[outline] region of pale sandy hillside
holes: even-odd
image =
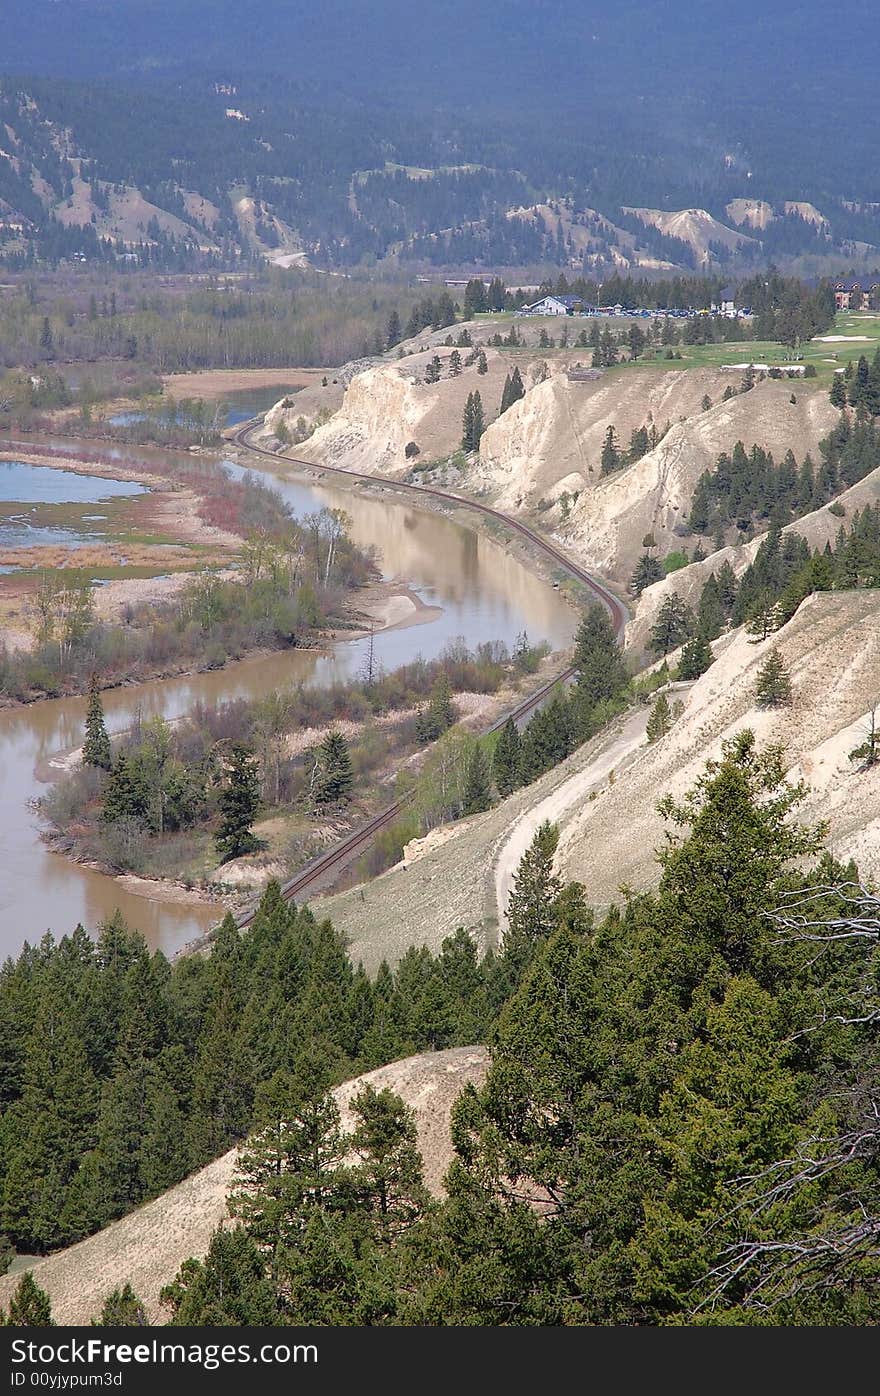
[[[243,193],[238,197],[232,196],[232,205],[243,240],[255,250],[270,259],[279,261],[287,253],[293,261],[303,253],[302,243],[294,229],[272,212],[268,206],[260,204],[251,197]],[[272,244],[265,243],[260,235],[260,226],[271,228],[273,235]]]
[[[584,882],[590,903],[600,906],[618,900],[621,883],[638,890],[652,885],[659,876],[653,853],[663,842],[664,824],[656,810],[657,801],[667,792],[679,797],[693,785],[708,758],[719,756],[722,741],[749,726],[763,743],[782,743],[787,766],[795,777],[802,776],[810,791],[801,816],[808,821],[829,820],[829,846],[839,857],[857,856],[863,876],[874,878],[880,873],[880,771],[856,774],[847,754],[862,741],[867,715],[880,698],[880,593],[875,591],[811,595],[788,624],[765,642],[755,643],[741,630],[715,645],[720,657],[684,696],[684,713],[665,739],[644,749],[622,778],[579,809],[563,826],[558,859],[565,876]],[[778,648],[790,668],[794,698],[792,707],[759,711],[753,702],[757,671],[771,648]]]
[[[199,224],[209,228],[214,228],[221,217],[219,207],[195,191],[180,190],[188,216]]]
[[[829,226],[828,221],[813,204],[803,201],[785,201],[781,207],[781,214],[776,212],[771,204],[759,199],[737,198],[728,203],[725,211],[732,222],[738,227],[746,226],[760,232],[781,217],[799,217],[817,227],[828,230]]]
[[[163,232],[181,238],[194,235],[194,228],[180,218],[150,202],[136,188],[128,187],[121,190],[111,185],[102,186],[107,197],[108,207],[106,211],[96,206],[92,194],[92,186],[77,175],[73,180],[73,192],[71,198],[58,206],[54,213],[58,220],[68,226],[83,226],[92,222],[93,214],[95,229],[98,235],[132,243],[147,239],[149,225],[154,219]],[[201,241],[206,246],[214,246],[202,234]]]
[[[504,899],[510,888],[513,855],[523,848],[536,819],[550,818],[562,825],[561,864],[564,875],[584,881],[589,902],[601,906],[618,899],[621,883],[647,887],[658,877],[653,854],[663,835],[655,804],[668,791],[680,794],[693,784],[708,757],[718,754],[722,739],[750,725],[764,741],[785,741],[792,767],[799,763],[807,782],[815,789],[806,808],[808,819],[830,817],[832,848],[857,857],[871,876],[880,873],[880,771],[864,777],[853,776],[847,754],[856,745],[870,706],[880,700],[880,591],[830,594],[808,598],[790,624],[769,641],[756,645],[739,630],[715,643],[717,661],[696,684],[675,694],[687,707],[671,736],[653,747],[643,740],[647,707],[626,714],[551,772],[486,813],[441,830],[407,848],[405,861],[370,883],[320,900],[317,904],[349,938],[351,956],[374,972],[383,956],[394,964],[412,942],[438,950],[444,937],[461,925],[471,933],[481,950],[497,946]],[[776,643],[790,664],[796,694],[793,709],[759,713],[752,702],[756,671],[767,652]]]
[[[235,1149],[148,1204],[90,1238],[37,1263],[33,1268],[34,1279],[51,1297],[55,1321],[62,1324],[84,1325],[99,1314],[105,1297],[128,1281],[145,1303],[151,1323],[166,1323],[168,1314],[159,1306],[159,1292],[188,1257],[205,1255],[213,1232],[226,1218],[226,1198],[233,1176],[236,1157]],[[466,1083],[482,1084],[489,1065],[488,1049],[478,1046],[418,1055],[371,1072],[335,1089],[345,1128],[352,1127],[348,1104],[364,1084],[396,1091],[415,1112],[426,1182],[435,1195],[442,1193],[442,1180],[453,1156],[449,1120],[452,1107]],[[5,1306],[20,1279],[20,1273],[0,1279],[0,1305]]]
[[[368,972],[375,973],[383,958],[395,965],[411,945],[424,945],[437,954],[444,939],[462,926],[472,936],[480,952],[498,947],[499,931],[497,869],[510,846],[511,836],[535,808],[547,800],[555,818],[559,810],[573,807],[570,803],[604,782],[625,755],[633,714],[628,714],[529,787],[518,791],[489,811],[441,828],[407,845],[402,862],[368,883],[317,900],[313,905],[346,935],[351,960],[363,963]],[[640,710],[637,715],[643,725],[648,711]]]
[[[563,236],[576,255],[604,263],[609,255],[619,269],[623,271],[634,268],[677,272],[675,264],[654,255],[639,245],[639,240],[636,235],[619,227],[592,208],[575,209],[563,202],[511,208],[507,212],[507,218],[524,220],[545,228],[548,232],[555,233],[561,228]]]
[[[783,206],[784,214],[788,216],[797,216],[812,224],[826,229],[830,227],[827,218],[811,203],[804,201],[786,201]]]
[[[568,544],[590,564],[627,583],[647,532],[653,532],[661,555],[681,544],[695,486],[702,472],[713,468],[721,451],[730,451],[740,439],[748,449],[756,442],[780,460],[790,448],[800,462],[809,450],[815,454],[819,440],[833,427],[838,415],[825,392],[799,390],[793,394],[791,382],[766,380],[744,395],[738,395],[676,423],[654,449],[635,464],[596,481],[594,488],[582,494],[560,532]]]
[[[737,575],[741,575],[753,560],[762,541],[760,536],[740,547],[728,547],[713,553],[702,562],[692,564],[675,572],[645,590],[639,599],[636,611],[626,630],[626,647],[638,655],[646,650],[650,631],[662,602],[673,592],[691,605],[696,607],[703,585],[728,560]],[[842,526],[848,527],[856,511],[880,503],[880,467],[841,495],[832,503],[845,511],[842,516],[826,505],[787,526],[784,533],[794,532],[805,538],[813,548],[824,546],[826,542],[833,542]]]
[[[545,531],[553,532],[589,566],[626,585],[629,580],[645,534],[652,531],[661,555],[680,547],[697,479],[740,440],[749,448],[757,443],[781,459],[790,447],[801,460],[834,425],[838,417],[825,392],[785,380],[763,380],[750,392],[723,401],[723,392],[738,376],[714,367],[687,370],[647,365],[585,381],[570,381],[565,365],[578,354],[549,360],[487,348],[488,374],[478,375],[475,366],[449,377],[450,347],[436,347],[444,375],[436,385],[424,382],[425,369],[435,351],[433,347],[398,360],[349,365],[335,375],[339,383],[298,393],[287,408],[279,401],[266,416],[262,440],[272,445],[282,423],[293,437],[303,420],[313,432],[291,451],[299,458],[369,474],[406,475],[413,463],[404,452],[411,441],[418,446],[417,465],[446,458],[459,448],[464,404],[469,392],[480,391],[487,423],[478,459],[471,460],[457,487],[494,502],[505,511],[534,516]],[[655,427],[662,439],[639,462],[604,477],[601,472],[602,445],[610,425],[622,451],[627,448],[634,429]],[[497,416],[505,377],[516,361],[528,391],[502,417]]]
[[[623,211],[638,218],[647,225],[655,227],[665,235],[677,238],[689,244],[701,259],[708,261],[711,255],[710,244],[715,243],[733,251],[745,246],[754,245],[755,240],[726,226],[703,209],[695,208],[670,212],[647,208],[627,207]]]
[[[687,371],[646,368],[639,371],[614,373],[592,382],[570,382],[563,373],[533,388],[488,429],[481,444],[480,462],[468,476],[469,488],[490,494],[499,507],[513,512],[538,510],[544,527],[555,528],[565,543],[589,565],[627,583],[646,532],[653,532],[661,554],[679,547],[697,479],[741,439],[748,448],[756,442],[780,459],[790,447],[800,460],[831,428],[838,417],[825,392],[798,390],[793,394],[791,382],[764,380],[747,394],[721,400],[732,375],[712,368]],[[614,427],[620,449],[626,449],[633,429],[653,425],[666,433],[656,447],[635,464],[604,477],[601,473],[601,450],[608,426]],[[566,519],[558,502],[563,491],[578,497]],[[705,396],[715,405],[703,411]]]
[[[298,457],[322,464],[330,464],[364,473],[405,474],[413,463],[405,455],[405,446],[414,440],[421,454],[415,460],[423,462],[450,455],[460,447],[465,402],[469,393],[479,390],[487,421],[496,416],[510,364],[498,350],[486,349],[488,372],[480,376],[474,364],[455,377],[449,377],[448,362],[453,350],[446,346],[436,350],[441,360],[443,377],[435,384],[424,383],[424,374],[434,350],[412,354],[397,362],[379,362],[350,378],[340,410],[295,449]],[[265,434],[274,434],[282,421],[292,433],[305,405],[298,394],[289,410],[278,404],[266,415]],[[463,359],[469,351],[459,350]]]
[[[747,226],[759,231],[764,229],[775,220],[775,215],[772,205],[765,201],[758,199],[737,198],[727,204],[725,211],[730,220],[738,227]]]
[[[720,397],[729,378],[713,368],[689,372],[646,369],[638,372],[609,374],[593,381],[572,382],[561,372],[532,388],[485,432],[481,445],[479,466],[469,476],[472,487],[487,489],[501,508],[516,511],[534,509],[541,499],[557,499],[563,480],[569,490],[592,490],[600,483],[601,450],[608,426],[613,426],[620,446],[627,447],[632,430],[655,424],[659,433],[667,426],[700,413],[704,395]]]

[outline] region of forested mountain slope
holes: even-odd
[[[861,261],[880,243],[877,178],[863,153],[875,143],[877,123],[875,15],[866,0],[858,0],[840,27],[815,0],[790,14],[757,4],[651,5],[635,0],[619,6],[551,0],[539,7],[517,0],[476,12],[460,0],[446,0],[427,46],[420,15],[401,0],[304,6],[268,0],[256,23],[250,7],[227,8],[220,23],[211,0],[9,0],[4,15],[2,122],[9,140],[0,141],[0,200],[12,220],[35,224],[40,255],[99,254],[90,232],[132,241],[109,187],[133,189],[162,213],[145,210],[175,246],[156,240],[162,260],[184,257],[185,244],[279,256],[304,248],[323,266],[391,256],[426,265],[572,265],[587,225],[608,265],[632,258],[636,238],[640,264],[746,266],[803,254]],[[90,188],[77,199],[85,234],[62,237],[75,172]],[[543,217],[549,198],[571,199],[560,242],[559,216]],[[241,199],[256,200],[254,230],[243,226]],[[829,122],[826,94],[833,94],[834,122]],[[179,217],[191,233],[166,222]]]

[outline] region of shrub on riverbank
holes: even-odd
[[[347,734],[353,779],[350,793],[361,811],[382,795],[376,779],[392,758],[397,765],[429,741],[417,714],[439,689],[492,693],[527,671],[547,647],[519,643],[515,658],[498,642],[481,645],[472,653],[457,639],[435,661],[418,660],[371,682],[360,679],[322,689],[302,687],[259,699],[197,705],[173,728],[159,718],[136,724],[114,743],[113,770],[108,776],[92,767],[76,767],[52,786],[40,802],[40,811],[68,852],[115,869],[150,875],[201,876],[214,864],[209,841],[218,824],[223,765],[228,751],[241,745],[254,754],[264,815],[280,808],[306,831],[344,811],[334,809],[343,801],[314,801],[313,777],[322,730],[341,723],[361,725]],[[296,848],[308,846],[310,839],[295,835]],[[454,700],[450,700],[450,722],[458,718]]]
[[[83,691],[93,672],[102,686],[185,670],[218,668],[256,648],[284,648],[308,643],[313,632],[339,615],[345,591],[364,585],[375,573],[375,558],[355,545],[348,534],[348,518],[342,511],[324,509],[298,520],[278,493],[250,474],[237,480],[214,462],[194,461],[168,473],[197,489],[204,521],[244,539],[236,577],[201,573],[171,601],[132,607],[123,625],[96,621],[89,577],[71,568],[43,574],[36,593],[35,648],[11,653],[0,644],[0,694],[16,702]]]

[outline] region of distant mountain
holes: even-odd
[[[634,259],[684,265],[802,257],[863,260],[880,241],[880,173],[873,158],[880,122],[880,31],[868,0],[852,0],[843,23],[814,0],[782,10],[761,3],[675,0],[504,0],[482,7],[465,0],[436,0],[428,10],[403,0],[240,0],[4,0],[1,117],[12,132],[0,147],[0,240],[47,255],[101,255],[101,239],[149,243],[158,259],[307,253],[319,264],[340,265],[392,255],[430,266],[573,264],[566,230],[513,212],[564,199],[577,227],[593,212],[626,235],[607,237],[595,223],[590,255],[611,261]]]

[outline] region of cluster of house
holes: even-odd
[[[610,316],[643,317],[666,316],[673,318],[690,318],[701,315],[719,315],[733,319],[751,315],[751,309],[736,306],[733,288],[724,288],[708,308],[668,308],[650,309],[642,307],[626,308],[619,303],[612,305],[595,305],[576,295],[549,294],[515,313],[525,316]]]
[[[838,311],[849,311],[864,308],[880,309],[880,281],[871,276],[858,279],[847,279],[836,282],[834,286],[835,306]]]

